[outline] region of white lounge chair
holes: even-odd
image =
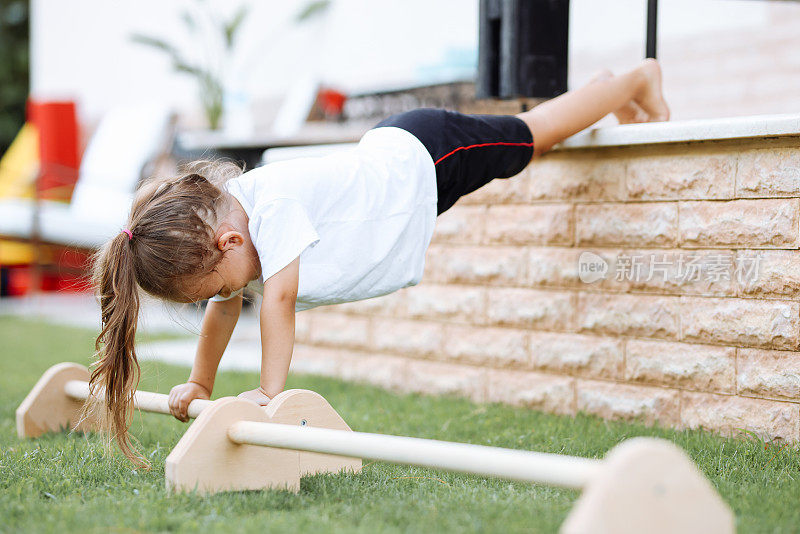
[[[51,201],[40,201],[37,206],[31,199],[11,199],[0,201],[0,236],[17,240],[37,240],[44,243],[72,246],[82,249],[96,249],[121,229],[127,218],[135,189],[146,165],[163,147],[172,113],[166,106],[149,105],[115,108],[105,115],[85,152],[79,171],[79,177],[69,204]],[[38,235],[34,236],[34,216],[39,218]]]

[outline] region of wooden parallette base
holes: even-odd
[[[561,534],[606,534],[629,533],[669,534],[675,533],[730,534],[735,532],[735,519],[731,510],[708,480],[683,450],[667,440],[647,437],[634,437],[617,445],[606,454],[597,475],[586,485],[560,530]]]
[[[16,410],[16,422],[18,437],[23,438],[34,438],[48,432],[57,432],[63,429],[82,431],[97,430],[97,423],[93,420],[82,421],[78,426],[79,417],[84,401],[68,396],[65,390],[66,384],[72,380],[89,381],[90,373],[86,367],[75,363],[64,362],[54,365],[45,372]]]
[[[307,390],[288,390],[275,397],[264,410],[249,401],[231,397],[219,399],[208,409],[203,411],[187,431],[166,459],[165,474],[167,487],[175,491],[197,491],[201,493],[272,488],[298,491],[301,475],[344,471],[359,472],[362,466],[360,459],[302,451],[236,444],[228,437],[228,430],[235,422],[246,421],[304,426],[351,431],[349,427],[322,396]]]
[[[201,407],[198,419],[192,424],[167,459],[167,486],[177,490],[191,489],[199,481],[220,469],[228,469],[216,460],[210,460],[186,471],[182,469],[203,456],[204,443],[189,447],[186,436],[196,435],[210,418],[219,419],[234,413],[240,418],[245,414],[248,420],[351,431],[348,425],[322,396],[310,390],[293,389],[280,393],[264,408],[252,402],[232,397],[223,398],[213,402],[195,400],[192,405]],[[86,367],[75,363],[60,363],[48,369],[16,410],[17,431],[20,438],[35,438],[46,432],[55,432],[64,429],[83,431],[92,431],[100,428],[95,420],[84,420],[77,425],[79,416],[85,397],[77,398],[67,393],[67,383],[75,381],[88,382],[90,374]],[[277,486],[272,481],[280,476],[293,482],[279,486],[298,490],[300,476],[321,473],[346,471],[359,472],[362,464],[360,459],[301,451],[288,451],[259,447],[259,451],[247,452],[244,457],[282,458],[280,462],[271,461],[261,462],[254,460],[241,465],[240,484],[235,489],[255,489]],[[144,411],[169,415],[166,395],[137,391],[136,406]],[[240,450],[244,447],[229,442],[232,450]],[[237,409],[223,408],[233,402]],[[266,473],[259,482],[257,473]],[[214,415],[204,416],[213,409]],[[224,432],[228,425],[219,427]],[[228,458],[223,454],[217,458]]]

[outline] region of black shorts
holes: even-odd
[[[533,141],[531,131],[523,120],[511,115],[472,115],[441,109],[423,108],[393,115],[379,123],[375,127],[398,127],[411,133],[421,141],[432,157],[436,171],[438,198],[438,215],[447,210],[462,196],[474,191],[496,178],[509,178],[521,172],[529,163],[533,155]]]

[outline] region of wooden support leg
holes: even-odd
[[[65,387],[69,381],[88,382],[90,374],[86,367],[73,363],[60,363],[46,371],[19,407],[16,414],[19,437],[36,437],[46,432],[59,430],[63,428],[75,428],[82,431],[96,430],[99,426],[95,420],[87,420],[76,426],[83,403],[81,399],[68,395]],[[309,390],[288,390],[275,397],[267,408],[257,407],[260,415],[258,420],[242,416],[237,419],[252,420],[351,431],[348,425],[321,395]],[[361,468],[361,460],[332,455],[307,452],[294,452],[299,458],[299,476],[319,473],[347,471],[358,472]],[[148,412],[168,413],[165,395],[139,391],[137,395],[137,407]],[[185,488],[184,479],[179,469],[176,473],[176,487]],[[78,397],[87,395],[85,384],[76,395],[74,386],[71,393]],[[192,456],[193,447],[189,447],[182,456],[176,454],[175,459]],[[204,414],[213,403],[205,401],[201,407]],[[195,424],[193,433],[186,432],[188,436],[196,434],[201,426]],[[191,441],[186,435],[182,443]],[[267,487],[257,483],[256,487]],[[192,462],[186,458],[183,463]],[[198,474],[198,481],[204,477]]]
[[[178,491],[189,491],[196,489],[204,493],[232,490],[282,488],[298,491],[300,477],[309,474],[346,471],[357,472],[362,468],[361,460],[333,455],[236,444],[228,439],[227,430],[236,421],[264,422],[352,431],[348,425],[322,396],[310,390],[287,390],[275,397],[264,409],[249,401],[233,398],[218,399],[210,408],[205,409],[187,431],[167,458],[165,471],[168,488]]]
[[[266,408],[267,415],[272,423],[276,423],[351,431],[351,429],[326,399],[317,393],[309,390],[294,389],[282,392],[273,399]],[[300,470],[301,476],[323,473],[337,473],[341,471],[360,472],[362,465],[361,459],[348,458],[340,456],[300,451]]]
[[[97,425],[95,420],[86,420],[77,425],[83,401],[71,398],[65,392],[65,384],[72,380],[89,381],[89,370],[84,366],[73,363],[60,363],[51,367],[46,371],[16,410],[16,421],[18,436],[22,438],[30,438],[37,437],[44,433],[58,431],[65,428],[83,431],[88,431],[96,429]]]
[[[609,451],[597,476],[587,485],[561,529],[562,534],[646,533],[734,533],[734,517],[730,509],[687,455],[678,447],[666,440],[638,437],[625,441]]]
[[[298,491],[300,482],[299,451],[236,444],[228,438],[227,431],[232,424],[239,421],[270,422],[264,409],[253,402],[232,397],[218,399],[211,407],[204,410],[192,424],[166,459],[165,474],[167,488],[174,491],[197,491],[204,494],[228,491],[276,488]]]

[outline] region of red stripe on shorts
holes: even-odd
[[[508,146],[531,147],[535,146],[533,142],[529,143],[521,143],[499,142],[493,143],[485,143],[459,147],[453,150],[447,154],[435,161],[435,165],[437,165],[442,161],[457,152],[463,150],[467,150],[473,148],[492,146]]]

